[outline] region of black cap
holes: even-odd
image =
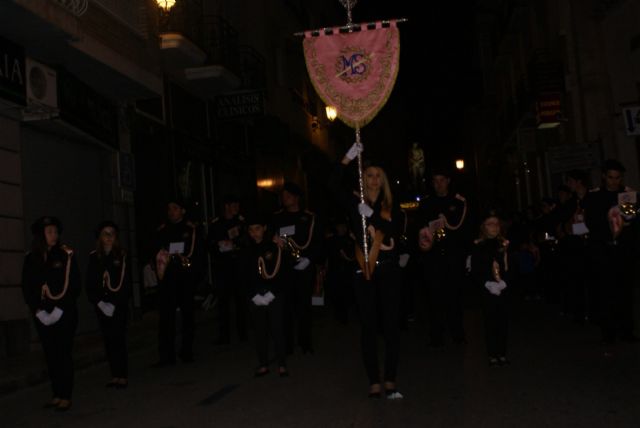
[[[291,194],[296,196],[301,197],[303,196],[303,192],[302,188],[295,183],[291,181],[286,181],[283,186],[283,191],[286,191]]]
[[[501,210],[500,209],[495,207],[491,207],[486,209],[482,211],[480,216],[479,217],[480,222],[484,222],[487,219],[491,217],[502,218]]]
[[[440,176],[444,176],[448,178],[452,178],[452,170],[450,166],[443,164],[435,164],[431,169],[431,177],[434,177],[440,175]]]
[[[167,201],[167,205],[171,204],[175,204],[186,210],[188,209],[186,201],[183,198],[175,196],[170,198]]]
[[[251,212],[245,216],[245,224],[248,226],[255,225],[259,224],[264,226],[268,224],[268,216],[263,213],[259,212]]]
[[[239,197],[235,194],[231,193],[228,193],[223,196],[223,202],[224,204],[239,203],[240,201]]]
[[[40,236],[44,234],[44,230],[46,226],[55,225],[59,233],[61,233],[63,229],[61,221],[57,218],[52,216],[43,216],[36,220],[31,226],[31,231],[34,236]]]
[[[100,223],[97,227],[95,231],[96,238],[97,237],[99,237],[103,229],[110,227],[114,229],[117,235],[119,232],[119,228],[114,222],[109,220],[105,220]]]
[[[622,164],[622,163],[615,159],[608,159],[603,162],[602,168],[602,172],[605,173],[608,171],[612,170],[617,171],[621,173],[625,173],[626,171],[625,167]]]

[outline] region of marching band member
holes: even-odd
[[[423,276],[428,292],[428,313],[430,332],[430,345],[434,347],[444,346],[444,332],[447,323],[454,343],[465,343],[463,323],[462,297],[466,252],[468,245],[464,229],[467,212],[467,202],[461,195],[451,193],[449,188],[451,180],[449,172],[443,169],[433,171],[432,178],[434,194],[421,199],[418,214],[420,225],[419,246],[423,253]]]
[[[302,208],[301,200],[303,196],[303,191],[298,185],[292,182],[285,182],[281,193],[282,209],[273,214],[271,222],[275,234],[281,246],[286,249],[286,261],[283,267],[285,300],[285,334],[288,354],[292,353],[294,345],[294,318],[297,325],[297,343],[302,349],[303,353],[313,353],[311,303],[316,270],[316,264],[320,259],[318,240],[320,236],[318,220],[315,214]]]
[[[268,239],[266,219],[259,215],[252,215],[247,220],[248,233],[250,237],[250,246],[245,249],[242,264],[248,290],[251,301],[251,312],[254,325],[259,366],[254,375],[258,377],[264,376],[269,372],[268,363],[268,337],[272,337],[274,342],[279,376],[284,377],[288,376],[286,365],[286,350],[283,321],[284,310],[283,279],[282,270],[284,257],[282,248],[273,240]]]
[[[238,264],[238,258],[241,248],[241,242],[244,238],[246,231],[243,217],[240,213],[240,206],[239,199],[233,195],[226,195],[224,199],[223,214],[211,221],[208,239],[208,248],[212,256],[214,283],[218,291],[219,299],[220,319],[219,334],[214,343],[218,345],[226,345],[230,343],[231,331],[231,303],[234,302],[237,328],[239,338],[242,342],[247,339],[247,328],[246,324],[247,316],[246,291],[242,287],[242,283],[239,279]]]
[[[611,159],[604,162],[602,170],[603,187],[589,192],[583,202],[585,223],[589,232],[588,245],[591,262],[595,269],[599,288],[600,320],[604,344],[611,345],[618,339],[633,342],[638,340],[633,334],[633,277],[639,224],[636,218],[638,208],[636,191],[624,185],[625,168],[619,161]]]
[[[195,225],[191,222],[186,220],[186,205],[178,199],[172,199],[167,206],[167,221],[158,228],[157,239],[156,269],[159,282],[159,361],[153,366],[160,367],[175,364],[175,325],[176,309],[180,308],[181,323],[182,327],[180,357],[184,363],[193,362],[193,346],[195,325],[194,312],[195,270],[199,261],[200,237]]]
[[[362,151],[362,145],[356,142],[344,157],[331,183],[342,204],[348,213],[351,233],[355,236],[356,246],[356,257],[360,269],[356,272],[355,295],[361,319],[362,332],[361,341],[363,360],[369,382],[369,398],[381,398],[383,388],[388,399],[400,399],[404,397],[396,389],[396,380],[399,355],[399,315],[402,292],[401,285],[398,280],[400,276],[398,251],[396,247],[402,228],[400,222],[404,220],[398,206],[394,203],[388,179],[383,169],[375,165],[368,165],[363,172],[365,203],[361,203],[359,194],[351,191],[344,191],[341,183],[345,169]],[[378,324],[381,319],[385,348],[385,353],[383,385],[381,384],[377,345]],[[367,239],[368,258],[364,256],[363,238]],[[362,215],[366,224],[366,238],[362,226]]]
[[[22,289],[24,298],[34,317],[34,323],[44,350],[48,373],[50,377],[53,397],[44,407],[53,407],[57,411],[67,411],[71,406],[71,400],[74,378],[74,372],[72,354],[73,342],[78,320],[76,301],[81,289],[79,273],[73,250],[69,247],[61,244],[59,239],[62,231],[62,223],[56,217],[41,217],[32,226],[33,240],[31,252],[26,255],[22,274]]]
[[[104,340],[106,353],[112,378],[105,387],[127,388],[128,384],[128,362],[126,333],[128,313],[128,304],[131,294],[130,269],[128,265],[126,252],[120,245],[118,234],[118,226],[110,221],[104,221],[97,227],[97,237],[96,250],[91,252],[86,273],[85,289],[90,303],[94,306]]]

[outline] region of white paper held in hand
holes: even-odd
[[[294,225],[288,225],[290,226],[285,226],[280,228],[279,231],[279,236],[282,237],[286,235],[287,236],[291,236],[295,235],[296,230],[296,226]]]
[[[182,254],[184,253],[185,243],[183,242],[171,242],[169,246],[169,254],[173,255],[176,254]]]

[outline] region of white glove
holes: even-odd
[[[50,314],[47,312],[43,310],[38,310],[35,315],[38,319],[43,325],[48,326],[50,325]]]
[[[275,296],[269,291],[263,296],[265,301],[267,305],[271,303],[275,298]]]
[[[410,255],[406,253],[399,255],[399,266],[402,268],[406,267],[410,257]]]
[[[110,303],[102,301],[99,301],[97,305],[104,315],[108,317],[112,317],[114,313],[115,309],[114,305]]]
[[[298,263],[294,266],[294,270],[300,271],[304,270],[310,265],[310,261],[308,258],[304,257],[303,257],[299,259]]]
[[[265,299],[263,295],[259,294],[257,294],[252,298],[252,302],[257,306],[265,306],[268,304]]]
[[[61,318],[63,314],[63,310],[56,306],[52,311],[50,314],[50,320],[51,324],[55,324]]]
[[[368,218],[373,214],[374,210],[369,206],[365,203],[360,203],[358,206],[358,210],[360,214],[360,215],[364,216]]]
[[[355,142],[347,152],[345,156],[351,161],[355,159],[359,154],[363,152],[363,147],[361,143],[360,143]]]
[[[501,292],[507,287],[506,283],[502,280],[498,282],[492,281],[487,281],[485,284],[485,288],[492,294],[497,295],[495,296],[500,296]]]

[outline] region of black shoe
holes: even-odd
[[[55,411],[58,412],[64,412],[68,411],[71,407],[71,401],[69,400],[63,400],[55,407]]]
[[[152,368],[163,368],[176,365],[176,361],[174,360],[161,360],[155,363],[150,366]]]
[[[113,388],[117,386],[118,384],[118,382],[114,380],[108,381],[105,385],[106,388]]]
[[[382,395],[380,391],[375,391],[377,392],[369,392],[368,394],[368,398],[375,399],[379,399],[383,396]]]
[[[489,358],[489,366],[492,367],[498,367],[500,364],[498,359],[494,357],[490,357],[492,358]]]
[[[115,388],[118,389],[126,389],[128,386],[128,381],[124,381],[126,382],[120,382],[116,384]]]
[[[57,407],[60,402],[60,399],[52,399],[52,400],[48,402],[43,405],[43,408],[52,408]]]
[[[498,358],[498,362],[499,366],[509,366],[511,363],[507,358],[503,356]]]
[[[285,368],[280,368],[278,371],[279,376],[282,378],[289,377],[289,373],[287,369]]]
[[[260,370],[260,369],[254,373],[254,378],[257,378],[265,376],[268,374],[269,374],[269,369],[265,368],[264,370]]]

